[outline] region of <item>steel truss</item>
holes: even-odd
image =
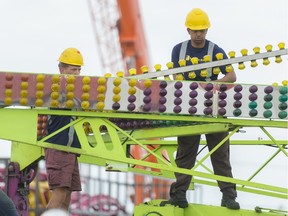
[[[31,179],[31,170],[35,170],[35,165],[43,156],[43,148],[51,148],[80,154],[79,161],[83,163],[96,164],[94,165],[105,166],[107,171],[123,171],[132,172],[166,178],[174,178],[174,172],[193,175],[193,179],[191,183],[191,189],[194,183],[217,186],[216,180],[235,183],[238,190],[277,198],[288,199],[288,188],[265,184],[253,181],[254,177],[259,173],[279,154],[283,154],[287,157],[288,155],[286,150],[287,140],[278,140],[269,133],[269,128],[278,128],[287,129],[287,121],[281,120],[263,120],[207,117],[172,115],[146,114],[78,111],[52,110],[44,108],[39,109],[35,108],[19,109],[15,107],[0,109],[0,117],[2,120],[0,124],[0,138],[12,141],[11,161],[17,164],[17,172],[21,171],[30,177],[22,178],[18,185],[28,185],[28,189]],[[238,179],[214,175],[212,171],[204,165],[204,161],[228,139],[229,139],[243,127],[258,127],[271,139],[267,141],[251,140],[241,141],[231,140],[231,145],[273,145],[276,149],[272,156],[265,161],[249,178]],[[195,134],[203,134],[219,132],[225,132],[227,131],[231,132],[214,149],[199,160],[191,170],[183,169],[176,166],[173,155],[176,150],[177,146],[176,142],[164,138]],[[37,136],[38,115],[52,115],[62,115],[77,116],[77,119],[54,133],[39,139]],[[70,126],[74,127],[81,143],[81,149],[77,149],[70,147],[60,146],[46,142],[48,138]],[[125,119],[145,120],[146,119],[164,122],[181,122],[175,125],[137,129],[128,131],[121,129],[112,121],[116,119],[120,120]],[[130,150],[135,145],[140,146],[144,153],[146,152],[142,158],[135,158],[130,154]],[[88,123],[93,133],[87,134],[84,128]],[[157,163],[151,162],[146,160],[151,155],[155,156]],[[15,170],[11,169],[12,173],[9,177],[13,176],[15,181]],[[196,170],[200,167],[204,167],[207,172]],[[139,208],[146,210],[147,206],[139,206]],[[18,193],[15,189],[12,193]],[[22,180],[28,184],[23,184]],[[25,196],[25,192],[21,196]]]

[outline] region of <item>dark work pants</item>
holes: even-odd
[[[195,164],[197,154],[199,146],[200,140],[200,135],[194,135],[192,136],[188,136],[178,137],[178,147],[175,161],[178,167],[188,169],[192,169]],[[211,155],[211,160],[214,172],[214,174],[223,176],[228,177],[233,177],[231,167],[230,161],[229,140],[222,144],[220,148]],[[191,182],[192,176],[183,174],[175,173],[176,178],[176,182],[171,185],[171,193],[187,191]],[[209,150],[210,151],[224,139],[228,134],[227,132],[222,132],[220,133],[210,134],[206,134],[206,139]],[[236,187],[234,183],[224,182],[218,181],[218,185],[223,195],[233,197],[235,198],[237,195],[236,191]]]

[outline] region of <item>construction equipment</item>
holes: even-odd
[[[27,215],[28,205],[27,195],[29,191],[29,184],[35,175],[37,169],[35,165],[43,156],[43,148],[51,148],[80,154],[79,162],[105,166],[108,171],[115,171],[132,172],[172,179],[175,172],[194,176],[191,185],[191,189],[195,183],[217,186],[216,180],[234,182],[237,186],[237,190],[278,198],[288,199],[288,188],[253,181],[255,176],[275,157],[279,154],[288,155],[286,150],[287,140],[279,140],[267,131],[271,128],[278,128],[287,129],[287,81],[278,86],[268,85],[240,84],[185,81],[178,80],[170,81],[159,79],[146,79],[148,75],[154,77],[159,77],[169,74],[181,73],[199,69],[202,65],[192,65],[192,66],[124,77],[120,73],[118,77],[112,76],[101,77],[85,76],[72,76],[0,72],[0,110],[0,138],[12,141],[11,162],[9,166],[7,178],[7,192],[16,205],[20,215]],[[238,144],[248,145],[259,145],[268,144],[276,147],[275,152],[253,175],[246,179],[224,177],[215,175],[203,163],[225,140],[230,138],[244,127],[250,128],[255,127],[259,128],[269,137],[270,141],[249,140],[233,141]],[[214,149],[199,160],[193,169],[189,170],[178,168],[175,163],[173,155],[177,147],[175,142],[166,140],[150,140],[154,138],[164,138],[192,134],[199,134],[221,132],[225,131],[231,132]],[[188,208],[184,210],[173,206],[159,207],[158,200],[135,207],[134,215],[232,215],[231,210],[219,207],[190,204]],[[46,142],[47,139],[69,126],[73,126],[81,143],[81,149],[60,146]],[[203,64],[204,67],[217,67],[221,65],[239,64],[248,61],[255,61],[260,58],[278,58],[282,55],[287,55],[287,50],[281,47],[279,51],[251,55],[246,57],[234,58]],[[45,132],[45,116],[50,114],[75,116],[79,117],[65,127],[47,136]],[[130,150],[133,145],[139,146],[145,154],[141,159],[133,156]],[[255,211],[243,210],[232,212],[236,215],[255,215]],[[154,163],[144,160],[152,155],[157,159]],[[48,109],[51,107],[56,108],[65,106],[71,110]],[[152,143],[159,146],[152,150],[147,147]],[[262,212],[261,215],[274,215],[277,213]],[[206,172],[197,169],[204,166]],[[74,99],[78,99],[76,103],[70,103]],[[163,155],[163,151],[167,152],[167,156]]]

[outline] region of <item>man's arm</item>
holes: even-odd
[[[214,81],[217,82],[221,82],[234,83],[236,80],[236,73],[234,71],[233,69],[233,71],[226,73],[225,76],[220,79]]]

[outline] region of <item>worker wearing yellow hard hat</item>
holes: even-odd
[[[202,10],[198,8],[195,8],[188,13],[186,17],[185,25],[188,29],[195,30],[201,30],[210,28],[210,21],[208,16],[205,11]]]
[[[58,61],[69,65],[82,66],[84,65],[83,58],[81,53],[78,49],[74,48],[66,48],[61,54],[58,60]]]
[[[58,59],[59,63],[58,65],[60,73],[63,74],[79,75],[81,70],[81,66],[84,66],[83,57],[81,53],[78,49],[74,48],[68,48],[63,51]]]
[[[78,161],[78,155],[70,152],[61,151],[56,149],[48,148],[45,151],[45,158],[49,189],[53,191],[51,197],[46,207],[48,209],[56,209],[61,208],[68,211],[70,204],[72,191],[82,191]],[[48,115],[47,134],[55,134],[46,140],[46,141],[50,143],[65,146],[69,146],[75,148],[81,148],[81,145],[73,125],[59,132],[59,130],[64,128],[76,120],[76,116]],[[64,78],[68,79],[69,75],[79,75],[83,64],[83,58],[81,52],[75,48],[66,48],[61,54],[58,60],[59,62],[58,66],[60,72]],[[74,97],[72,102],[73,102],[78,98]],[[58,109],[63,105],[59,105]]]
[[[228,58],[224,50],[214,43],[206,39],[207,32],[211,25],[209,18],[205,11],[199,8],[194,8],[187,14],[185,22],[186,29],[189,35],[189,40],[184,41],[175,45],[172,50],[171,59],[175,67],[185,66],[205,62],[205,58],[209,57],[213,61],[217,60],[220,52],[222,59]],[[221,132],[213,134],[205,134],[207,145],[210,151],[221,142],[223,143],[211,156],[211,161],[215,175],[223,176],[232,178],[232,170],[229,157],[229,145],[228,132]],[[198,70],[177,74],[174,78],[179,79],[198,81],[203,81],[198,83],[194,82],[197,86],[195,92],[204,92],[206,84],[202,82],[209,82],[213,92],[213,82],[229,82],[231,83],[236,81],[236,76],[233,70],[228,72],[224,66],[220,66],[216,74],[212,67],[206,70]],[[178,167],[190,170],[194,167],[198,153],[201,135],[192,135],[182,136],[177,138],[178,147],[175,161]],[[170,189],[170,199],[167,201],[161,201],[161,206],[168,204],[184,208],[188,207],[188,202],[186,197],[186,193],[193,177],[190,175],[175,173],[176,182],[172,183]],[[239,203],[235,201],[237,195],[235,183],[218,181],[218,185],[222,194],[221,206],[236,210],[240,208]],[[198,101],[189,108],[189,112],[193,115],[211,115],[213,110],[210,106],[209,109],[204,109],[198,105],[202,101]],[[217,76],[222,72],[221,78]]]

